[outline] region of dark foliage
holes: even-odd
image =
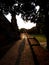
[[[48,22],[49,21],[49,0],[9,0],[7,1],[7,0],[0,0],[0,11],[2,11],[2,13],[4,13],[5,14],[6,13],[7,14],[9,11],[12,14],[13,13],[17,14],[17,13],[21,13],[22,14],[22,17],[24,19],[24,17],[26,17],[26,19],[25,20],[27,20],[29,16],[30,17],[30,15],[33,17],[32,19],[30,18],[31,21],[33,21],[37,23],[37,21],[36,22],[34,18],[37,18],[35,17],[36,16],[35,10],[34,10],[34,5],[31,5],[32,2],[36,3],[36,5],[40,5],[40,12],[42,12],[45,15],[45,21],[44,24],[45,24],[45,27],[46,29],[44,30],[44,33],[47,38],[47,42],[48,42],[47,44],[49,48],[49,45],[48,44],[49,43],[48,38],[49,38],[48,35],[49,35],[48,33],[48,30],[47,29],[49,27]],[[18,4],[18,6],[14,6],[14,9],[13,9],[13,5],[16,3]],[[34,15],[31,15],[33,12],[35,13],[35,16]],[[23,4],[21,5],[21,4]],[[40,18],[39,18],[40,19]],[[48,34],[48,35],[47,34]]]

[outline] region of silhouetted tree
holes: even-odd
[[[39,16],[37,13],[39,13],[39,12],[36,13],[36,9],[35,9],[35,6],[39,5],[40,6],[40,12],[42,12],[45,15],[45,22],[44,23],[45,24],[45,30],[44,30],[44,33],[47,39],[47,47],[49,51],[49,41],[48,41],[48,35],[47,34],[48,34],[47,26],[49,25],[47,24],[49,19],[48,18],[49,17],[49,1],[48,0],[29,0],[29,1],[28,0],[9,0],[7,1],[7,0],[0,0],[0,11],[2,11],[3,13],[7,13],[10,12],[12,14],[12,10],[14,12],[14,14],[18,14],[21,13],[22,14],[22,17],[24,20],[31,20],[31,22],[35,22],[38,23],[38,21],[36,20],[40,19]],[[17,4],[17,6],[14,6],[14,4]],[[13,16],[13,15],[12,16]]]

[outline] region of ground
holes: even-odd
[[[14,43],[4,55],[0,60],[0,65],[49,65],[49,52],[43,48],[41,46],[38,41],[39,40],[35,40],[37,39],[31,37],[31,36],[27,34],[23,34],[22,36],[21,34],[22,38],[21,39],[15,42]],[[23,37],[23,35],[24,35],[24,36]]]

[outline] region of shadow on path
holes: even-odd
[[[8,51],[9,49],[10,51],[10,48],[14,45],[14,41],[13,43],[9,43],[5,44],[0,47],[0,61]]]
[[[24,38],[20,45],[18,51],[18,57],[17,57],[15,65],[19,65],[20,64],[21,56],[21,55],[24,50],[25,44],[25,40]]]
[[[37,57],[34,50],[33,49],[33,48],[28,38],[28,43],[29,43],[32,54],[34,60],[34,64],[36,65],[40,65],[37,59]]]

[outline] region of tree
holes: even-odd
[[[26,0],[7,0],[9,1],[5,0],[0,0],[0,11],[2,11],[2,13],[6,13],[6,15],[9,11],[12,15],[13,16],[16,17],[14,16],[20,13],[22,14],[22,18],[25,20],[31,20],[31,22],[35,22],[38,23],[38,21],[37,21],[39,18],[39,11],[37,11],[36,6],[39,5],[40,7],[40,12],[42,12],[45,16],[45,20],[44,25],[45,23],[45,28],[46,28],[44,32],[46,37],[47,37],[47,47],[49,51],[49,44],[48,46],[49,41],[48,43],[48,39],[47,35],[48,37],[47,32],[48,32],[47,28],[48,24],[47,23],[49,22],[47,22],[49,19],[48,18],[49,14],[48,16],[49,6],[49,1],[48,0],[44,1],[46,0],[28,0],[30,1]],[[16,6],[13,4],[18,4]],[[12,18],[13,18],[14,17],[12,17]]]
[[[37,0],[37,4],[38,2],[41,8],[40,10],[45,16],[45,20],[44,25],[45,23],[45,28],[44,33],[47,39],[47,48],[49,51],[49,41],[48,38],[49,40],[48,34],[49,36],[48,31],[48,27],[49,27],[48,23],[49,19],[48,20],[49,16],[48,14],[49,8],[49,1],[48,0],[44,1],[46,0]]]

